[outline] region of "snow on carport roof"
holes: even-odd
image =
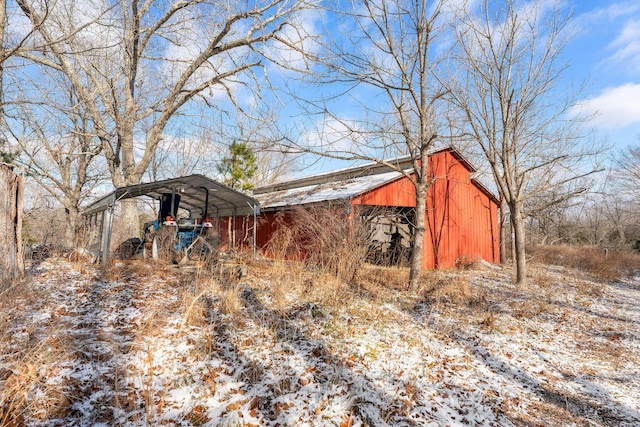
[[[209,192],[208,208],[208,214],[212,216],[240,216],[253,214],[255,208],[259,206],[259,202],[253,198],[247,195],[201,175],[197,174],[188,176],[169,179],[165,180],[120,187],[88,206],[82,211],[82,215],[91,215],[105,210],[120,200],[137,197],[146,196],[157,199],[163,194],[175,192],[181,196],[180,207],[189,210],[202,211],[205,204],[206,196],[205,188]]]

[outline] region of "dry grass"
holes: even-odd
[[[304,263],[294,261],[285,263],[289,269],[283,270],[277,266],[280,261],[276,261],[274,273],[270,278],[269,289],[275,308],[282,313],[286,312],[290,306],[303,302],[311,302],[331,306],[340,306],[349,305],[353,299],[355,287],[343,281],[340,277],[336,277],[333,273],[308,269]]]
[[[394,343],[408,344],[434,356],[426,376],[432,374],[436,385],[444,369],[459,369],[439,359],[437,350],[428,347],[436,338],[418,335],[430,329],[454,343],[469,330],[475,340],[510,334],[517,340],[536,336],[535,327],[547,334],[556,334],[555,329],[543,330],[545,324],[575,327],[577,344],[586,339],[584,354],[609,354],[608,359],[624,368],[626,354],[624,344],[625,332],[614,329],[597,329],[602,320],[580,308],[602,298],[609,285],[599,280],[576,279],[574,270],[531,265],[529,286],[518,288],[508,282],[508,274],[473,265],[456,270],[425,272],[419,290],[406,290],[409,269],[361,265],[352,281],[348,281],[331,270],[315,268],[307,261],[284,260],[266,261],[246,261],[250,274],[246,279],[221,282],[217,276],[203,270],[185,272],[126,261],[113,266],[104,274],[134,287],[131,306],[141,309],[141,321],[135,325],[134,352],[140,353],[144,363],[116,366],[114,386],[117,390],[115,407],[132,414],[144,405],[138,416],[151,420],[160,420],[172,384],[157,381],[163,368],[156,356],[161,348],[151,339],[161,331],[167,312],[179,314],[184,329],[170,337],[176,339],[191,332],[184,342],[192,346],[191,357],[177,364],[222,357],[227,339],[241,360],[245,349],[259,345],[260,335],[279,342],[283,359],[295,351],[297,340],[323,340],[333,346],[308,355],[309,360],[322,359],[324,353],[335,355],[321,362],[341,363],[361,369],[387,361]],[[73,387],[60,388],[46,382],[58,362],[70,357],[66,348],[53,338],[43,338],[42,330],[31,330],[24,351],[11,357],[16,360],[0,373],[0,425],[20,425],[24,422],[65,416],[75,398]],[[0,296],[0,346],[11,338],[1,334],[13,320],[6,315],[17,300],[29,298],[31,308],[47,297],[25,286],[9,289]],[[242,380],[244,384],[258,384],[269,368],[247,358]],[[186,374],[175,381],[202,381],[209,391],[202,396],[209,397],[215,393],[217,373],[210,369],[197,378]],[[159,298],[166,305],[154,307],[147,283],[162,279],[163,295],[176,293],[176,300]],[[287,376],[278,386],[277,397],[290,393],[300,386]],[[206,422],[206,408],[195,406],[188,417],[194,424]],[[407,377],[403,383],[410,401],[420,384]],[[587,326],[601,332],[602,337],[588,337],[589,328],[572,326],[587,318],[593,318]],[[87,274],[97,274],[89,267],[76,263],[76,269]],[[509,365],[510,354],[502,356],[498,347],[493,349]],[[302,381],[312,381],[316,371],[312,369]],[[398,342],[393,334],[397,331],[407,332]],[[473,351],[468,341],[463,341],[465,351]],[[523,414],[517,404],[509,412]],[[46,327],[55,331],[55,321]],[[373,330],[381,335],[367,336]],[[261,331],[245,334],[253,328]],[[520,320],[533,319],[530,324]],[[226,327],[233,333],[225,335]],[[224,313],[220,321],[214,319]]]
[[[298,299],[300,295],[304,293],[305,286],[308,287],[311,282],[311,274],[306,268],[304,264],[298,261],[283,259],[260,259],[246,262],[250,273],[246,279],[251,286],[262,289],[269,298],[275,309],[279,311],[285,310],[290,301]]]
[[[345,214],[345,206],[337,206],[299,209],[278,219],[279,227],[268,244],[266,252],[275,259],[268,274],[271,285],[270,293],[276,307],[280,310],[287,305],[287,299],[312,301],[340,306],[349,305],[355,299],[363,297],[372,300],[388,301],[412,296],[416,291],[406,291],[409,278],[409,269],[404,267],[383,267],[365,263],[370,241],[369,230],[366,225],[348,219]],[[455,279],[449,278],[439,272],[424,272],[423,289],[439,302],[448,302],[458,305],[469,305],[477,303],[482,299],[471,289],[470,278],[479,266],[476,260],[469,257],[461,257],[458,264],[458,270],[465,270],[468,274],[457,275]]]
[[[63,417],[70,408],[72,397],[64,393],[54,385],[47,382],[48,378],[55,373],[50,369],[68,354],[68,349],[64,347],[62,341],[55,337],[48,337],[29,348],[25,348],[20,356],[12,365],[10,369],[0,375],[1,390],[0,397],[0,425],[21,425],[25,418],[41,420]]]
[[[491,311],[490,311],[485,314],[485,315],[481,322],[480,322],[483,327],[484,328],[490,331],[495,331],[496,327],[496,321],[497,319],[495,313]]]
[[[620,280],[623,276],[631,274],[635,271],[640,270],[640,254],[617,251],[608,251],[596,246],[581,246],[553,245],[551,246],[535,246],[528,248],[528,254],[536,261],[547,264],[563,266],[576,269],[606,280]]]
[[[30,324],[18,339],[7,332],[15,324],[26,324],[23,312],[16,312],[15,305],[41,305],[49,296],[32,286],[29,280],[22,280],[8,285],[0,292],[0,346],[3,350],[3,360],[5,367],[0,372],[0,426],[22,426],[25,419],[45,420],[50,418],[63,416],[69,409],[71,397],[62,392],[56,385],[48,383],[47,379],[55,374],[54,368],[56,363],[68,356],[70,349],[65,345],[66,341],[59,336],[60,329],[53,317],[46,326]]]
[[[271,295],[273,299],[274,305],[276,309],[281,310],[286,306],[287,302],[287,297],[293,290],[292,288],[288,287],[286,281],[278,281],[271,284]]]
[[[407,288],[407,284],[409,280],[409,269],[404,267],[387,267],[370,265],[366,265],[358,272],[357,283],[364,287],[371,288],[381,287],[398,290],[403,290]]]
[[[538,287],[542,289],[545,289],[553,285],[554,281],[553,277],[545,270],[531,269],[530,267],[530,278],[529,283],[534,286]]]
[[[546,313],[550,312],[553,306],[547,303],[542,300],[537,300],[532,298],[522,301],[515,301],[511,303],[511,314],[514,318],[519,319],[531,319]]]
[[[182,326],[187,326],[201,327],[209,324],[216,299],[222,300],[231,299],[230,295],[235,292],[237,294],[238,286],[225,281],[221,281],[217,272],[206,269],[191,270],[174,272],[173,273],[177,280],[176,286],[180,293],[182,320]]]
[[[183,297],[184,303],[184,311],[182,316],[183,320],[182,327],[187,326],[186,325],[199,327],[205,325],[207,322],[209,307],[207,295],[210,291],[205,290],[197,294]]]
[[[466,305],[472,305],[477,294],[474,290],[471,284],[469,273],[461,273],[452,275],[438,272],[434,272],[426,277],[424,282],[423,293],[425,300],[440,303],[449,303],[457,306]]]
[[[320,206],[302,209],[295,209],[291,214],[278,218],[278,229],[273,235],[267,247],[267,252],[276,259],[285,260],[301,260],[305,266],[321,275],[326,274],[333,275],[346,283],[352,283],[360,269],[364,264],[367,254],[369,242],[369,231],[365,224],[349,219],[346,214],[347,207],[342,205],[328,206]]]
[[[578,286],[579,291],[582,295],[594,298],[601,298],[604,293],[604,287],[602,283],[595,282],[591,281],[581,280],[576,282],[577,288]]]
[[[222,290],[220,294],[219,307],[220,311],[225,314],[229,315],[232,317],[237,316],[241,309],[243,305],[242,300],[240,296],[240,287],[237,285],[232,285]]]
[[[456,259],[455,263],[456,267],[461,269],[468,270],[476,269],[477,268],[479,264],[480,259],[481,258],[464,255]]]

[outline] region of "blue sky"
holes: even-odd
[[[578,90],[577,100],[584,115],[590,117],[586,125],[597,142],[604,142],[615,150],[631,145],[640,145],[640,0],[605,1],[601,0],[540,0],[543,4],[558,1],[572,10],[572,19],[568,31],[575,33],[563,54],[568,67],[562,77],[568,93],[573,93]],[[325,159],[316,159],[317,163],[311,164],[299,173],[303,175],[346,166],[351,163]],[[347,107],[356,108],[347,97],[339,102],[343,110]],[[284,110],[285,115],[291,110]]]
[[[624,1],[573,1],[574,18],[579,31],[565,52],[570,65],[566,75],[576,84],[587,82],[581,97],[584,111],[595,114],[589,123],[593,128],[598,136],[605,138],[615,147],[621,147],[640,144],[640,5],[637,0]]]
[[[594,114],[590,124],[598,137],[605,138],[614,147],[624,147],[630,145],[640,145],[640,0],[539,0],[542,1],[561,1],[573,8],[574,14],[573,23],[577,30],[574,38],[565,51],[568,67],[565,76],[567,86],[578,86],[585,82],[585,88],[579,97],[585,111]],[[295,104],[283,107],[281,120],[295,124],[305,121],[304,113],[296,110]],[[302,16],[304,27],[311,32],[317,32],[326,36],[326,28],[321,26],[316,12]],[[320,169],[335,169],[334,162],[323,159],[316,164],[309,165],[309,169],[299,172],[305,174]],[[345,109],[357,110],[359,106],[353,99],[341,98],[340,105]],[[281,80],[286,80],[291,75],[284,73]],[[272,100],[277,105],[278,100]],[[347,166],[341,164],[336,167]],[[278,80],[277,74],[274,80]]]

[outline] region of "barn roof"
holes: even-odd
[[[369,163],[362,165],[319,174],[256,188],[253,193],[263,209],[275,209],[290,206],[308,204],[326,201],[346,200],[362,194],[398,179],[404,174],[398,170],[402,170],[408,173],[412,173],[412,161],[410,157],[405,157],[385,161],[397,168],[393,170],[390,166],[378,163]],[[430,156],[445,151],[449,152],[473,174],[476,170],[456,149],[449,147],[431,152]],[[490,197],[497,202],[496,196],[475,178],[471,181]]]
[[[255,188],[253,194],[256,195],[302,187],[327,183],[355,178],[375,175],[392,171],[396,171],[400,170],[407,171],[412,168],[412,158],[408,156],[385,160],[386,165],[376,162],[372,162],[352,167],[341,169],[268,185]],[[457,149],[450,147],[430,151],[429,156],[445,151],[449,152],[472,173],[476,171],[475,167],[468,162]],[[392,169],[389,165],[393,165]]]
[[[175,192],[181,196],[180,207],[191,211],[202,211],[205,205],[206,195],[204,189],[208,190],[208,211],[211,215],[226,216],[240,216],[252,214],[259,203],[256,199],[208,178],[203,175],[196,175],[187,176],[152,182],[120,187],[93,203],[82,211],[82,215],[89,215],[100,212],[115,204],[119,200],[143,196],[147,196],[156,199],[160,198],[162,194]]]
[[[283,189],[266,192],[261,188],[258,193],[254,193],[263,208],[276,208],[288,206],[308,204],[326,201],[343,200],[351,198],[398,179],[402,174],[397,171],[389,171],[382,173],[353,177],[304,185],[300,187],[288,187]]]

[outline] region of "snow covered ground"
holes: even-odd
[[[604,284],[566,268],[533,266],[529,285],[524,290],[511,285],[508,272],[485,269],[433,273],[419,291],[408,292],[383,283],[390,270],[369,273],[380,278],[358,289],[337,285],[317,286],[317,277],[305,278],[262,264],[249,265],[249,276],[237,283],[213,280],[203,274],[179,273],[135,263],[120,263],[103,274],[92,266],[52,259],[31,268],[28,280],[0,295],[0,425],[67,426],[155,425],[266,426],[640,426],[640,277]]]

